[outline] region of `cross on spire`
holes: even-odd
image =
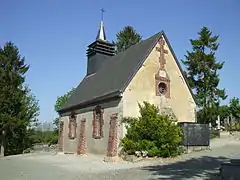
[[[103,15],[105,11],[102,7],[101,9],[101,21],[103,21]]]
[[[97,37],[97,38],[95,39],[100,40],[106,41],[106,37],[103,23],[103,14],[105,11],[102,7],[101,12],[101,19],[100,28],[98,32]]]

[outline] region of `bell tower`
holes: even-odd
[[[100,24],[100,28],[99,28],[97,36],[95,41],[88,46],[87,53],[88,62],[87,63],[87,75],[90,75],[97,72],[102,66],[107,58],[115,55],[115,45],[106,40],[106,35],[104,27],[103,18],[103,13],[105,12],[102,8],[101,10],[101,14],[102,16]]]

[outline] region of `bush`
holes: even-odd
[[[148,151],[148,156],[153,157],[151,156],[166,157],[175,156],[182,152],[179,146],[182,139],[182,131],[180,127],[176,124],[175,120],[173,120],[166,115],[160,115],[157,107],[146,102],[145,101],[143,106],[139,105],[141,117],[137,118],[125,118],[122,123],[126,123],[127,132],[126,136],[121,141],[123,149],[127,154],[133,154],[137,151]]]

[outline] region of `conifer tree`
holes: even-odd
[[[5,151],[5,155],[17,154],[22,152],[26,148],[27,148],[31,145],[31,141],[29,138],[28,129],[37,121],[37,117],[39,113],[38,103],[28,87],[26,87],[25,81],[25,77],[27,72],[29,68],[29,65],[25,64],[25,59],[20,56],[18,48],[11,42],[7,42],[2,49],[0,48],[0,108],[0,133],[5,132],[5,141],[4,145],[6,146]]]
[[[215,54],[218,49],[219,45],[218,40],[219,36],[214,36],[210,30],[204,26],[198,34],[198,38],[194,40],[191,39],[190,42],[192,46],[192,52],[187,51],[187,55],[185,56],[185,60],[181,60],[186,67],[186,75],[189,83],[191,87],[195,93],[195,97],[197,104],[201,111],[201,117],[198,116],[199,120],[206,123],[213,120],[215,118],[212,118],[215,112],[210,111],[215,109],[219,106],[220,100],[224,100],[227,96],[226,97],[225,89],[220,89],[218,86],[220,81],[218,71],[223,68],[224,62],[217,62]]]
[[[133,45],[138,43],[140,42],[142,38],[140,34],[137,33],[135,29],[131,26],[127,26],[125,27],[119,32],[118,32],[116,36],[117,36],[117,41],[113,43],[116,45],[117,49],[117,53],[124,51]]]

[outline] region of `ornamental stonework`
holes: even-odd
[[[167,72],[165,67],[166,63],[165,54],[168,54],[168,50],[164,49],[165,41],[163,38],[164,37],[161,37],[158,42],[159,47],[156,47],[156,51],[159,52],[159,67],[158,71],[155,75],[155,87],[156,95],[159,96],[165,96],[166,98],[170,98],[170,79]]]

